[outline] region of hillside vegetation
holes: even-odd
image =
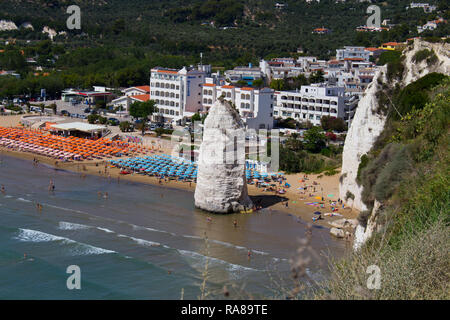
[[[450,299],[450,217],[449,213],[450,199],[449,151],[450,137],[449,131],[450,119],[450,81],[448,76],[432,73],[410,84],[390,97],[396,107],[396,112],[392,106],[387,110],[388,116],[386,127],[371,151],[363,157],[358,172],[358,181],[363,187],[363,200],[370,210],[377,199],[382,205],[377,213],[377,230],[373,237],[357,252],[343,259],[332,263],[332,277],[317,294],[316,298],[355,299]],[[369,265],[377,265],[381,271],[381,286],[379,290],[368,290],[365,284],[369,276],[366,272]],[[359,221],[362,225],[366,224],[370,211],[360,213]]]

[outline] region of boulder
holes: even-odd
[[[330,234],[338,238],[344,238],[345,236],[345,234],[343,230],[338,228],[334,228],[334,227],[330,229]]]
[[[358,224],[358,221],[355,219],[347,219],[343,218],[331,222],[329,223],[332,227],[339,228],[356,228]]]
[[[199,153],[197,183],[195,193],[195,206],[206,211],[217,213],[233,213],[242,211],[254,207],[248,195],[247,185],[245,177],[245,126],[237,110],[226,100],[219,98],[211,108],[204,124],[203,139]]]

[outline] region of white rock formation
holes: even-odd
[[[358,224],[355,231],[355,239],[353,245],[353,250],[357,250],[370,238],[377,227],[376,221],[378,214],[379,211],[381,207],[381,203],[376,200],[375,199],[374,206],[374,207],[365,227],[362,227],[364,226]]]
[[[332,227],[339,228],[355,228],[358,226],[358,222],[357,219],[347,219],[343,218],[331,222],[329,223]]]
[[[384,128],[386,117],[375,112],[378,107],[376,94],[380,87],[378,83],[378,79],[388,84],[386,77],[386,67],[383,67],[375,76],[373,81],[367,89],[363,97],[360,101],[350,128],[347,135],[343,152],[343,160],[341,173],[340,194],[340,198],[347,202],[347,204],[360,211],[367,210],[366,206],[361,199],[362,187],[357,184],[356,178],[361,156],[369,152],[373,146],[374,143]],[[442,73],[448,75],[450,74],[450,45],[448,44],[426,42],[416,38],[413,45],[406,48],[404,52],[405,58],[404,64],[405,68],[402,81],[399,83],[401,87],[405,86],[432,72]],[[375,201],[375,205],[369,217],[366,228],[358,224],[355,234],[354,248],[357,249],[371,236],[376,227],[376,221],[377,213],[381,204]],[[424,49],[433,50],[439,60],[430,66],[425,60],[419,63],[414,63],[413,58],[416,53]],[[355,199],[346,199],[347,192],[351,192]],[[392,83],[388,86],[396,85]]]
[[[405,85],[415,81],[429,73],[436,72],[446,74],[450,74],[450,44],[434,43],[423,41],[419,39],[414,39],[414,46],[410,48],[407,48],[404,52],[406,59],[405,58],[406,72],[403,81]],[[438,62],[432,65],[428,65],[426,59],[418,63],[413,62],[413,58],[415,54],[419,51],[424,49],[433,50],[436,55],[438,59]]]
[[[0,20],[0,31],[5,31],[18,30],[18,28],[17,26],[14,22],[5,20]]]
[[[221,101],[218,99],[210,110],[204,124],[203,140],[200,149],[198,164],[198,169],[197,184],[195,192],[195,203],[196,207],[208,211],[218,213],[229,213],[238,212],[252,207],[253,205],[248,195],[247,186],[245,176],[245,126],[237,111],[231,105],[228,101]]]
[[[357,173],[361,157],[370,151],[375,141],[382,131],[386,121],[386,116],[377,113],[378,105],[376,94],[380,87],[377,80],[381,76],[382,81],[386,81],[386,67],[381,67],[379,71],[375,74],[373,82],[368,87],[363,97],[359,102],[355,115],[346,137],[343,153],[343,160],[341,173],[340,192],[340,198],[347,202],[347,205],[352,207],[357,210],[367,210],[367,208],[361,199],[362,188],[356,181]],[[347,198],[347,192],[351,192],[355,199]]]
[[[330,234],[338,238],[343,238],[345,237],[345,233],[342,229],[336,228],[331,228],[330,230]]]

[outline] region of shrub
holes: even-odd
[[[400,91],[398,95],[394,98],[396,106],[399,112],[404,116],[414,108],[416,109],[420,109],[424,107],[426,103],[430,100],[426,91],[436,86],[444,81],[444,79],[449,77],[439,73],[431,73],[427,75],[410,84]],[[398,119],[398,115],[393,112],[394,118]]]
[[[369,156],[368,158],[367,154],[363,154],[365,155],[361,156],[360,163],[358,168],[356,180],[359,185],[361,182],[361,174],[362,170],[366,167],[369,162]]]
[[[434,54],[431,50],[427,49],[423,49],[416,52],[412,58],[412,62],[417,63],[419,63],[431,56],[433,54]]]

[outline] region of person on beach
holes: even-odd
[[[106,199],[108,199],[108,192],[105,192],[104,197]]]
[[[103,194],[101,193],[103,192],[99,191],[97,192],[98,198],[101,198]]]
[[[248,256],[248,260],[252,259],[251,258],[251,254],[252,256],[251,250],[248,250],[248,254],[247,254]]]
[[[234,220],[233,223],[234,227],[237,228],[237,220]]]
[[[52,192],[55,190],[55,186],[52,179],[51,181],[50,179],[49,186],[49,191]]]
[[[3,185],[1,185],[1,193],[4,194],[5,194],[5,186]]]
[[[287,200],[285,203],[285,207],[288,208],[289,207],[289,203]]]

